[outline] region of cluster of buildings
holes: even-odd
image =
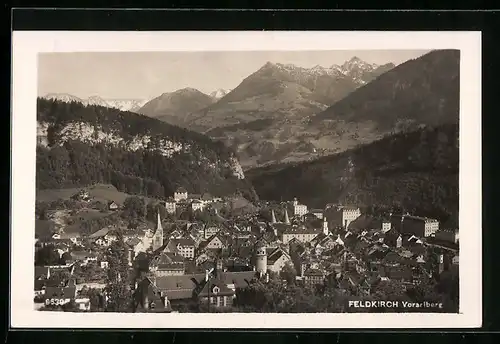
[[[284,273],[293,274],[297,284],[312,288],[329,283],[348,293],[369,294],[385,283],[396,281],[403,285],[416,285],[435,274],[458,265],[458,231],[439,230],[439,221],[407,214],[390,214],[384,219],[376,219],[362,214],[359,207],[329,204],[323,209],[311,209],[295,200],[270,208],[271,220],[263,218],[258,214],[239,215],[226,219],[216,214],[206,222],[179,220],[167,223],[157,216],[156,228],[139,228],[132,232],[121,230],[128,248],[127,257],[134,278],[130,281],[133,292],[133,312],[166,312],[198,309],[202,304],[213,309],[231,307],[237,301],[238,290],[248,287],[252,280],[267,282],[272,278],[285,283]],[[200,195],[190,195],[181,187],[164,205],[168,212],[174,212],[180,205],[190,204],[193,211],[204,210],[208,204],[224,200]],[[106,227],[88,237],[97,250],[103,250],[117,239],[114,227]],[[107,269],[107,262],[91,252],[74,258],[70,263],[96,264],[103,269]],[[446,249],[436,257],[431,258],[429,248],[435,245]],[[433,259],[438,260],[438,271],[434,271],[430,264]],[[45,300],[53,292],[44,284]],[[40,288],[34,292],[36,297],[41,297],[42,293]],[[48,281],[46,277],[37,276],[39,281]],[[192,204],[203,204],[202,209]],[[452,244],[449,249],[444,243]],[[77,286],[57,286],[71,288]],[[68,289],[71,296],[73,289]]]
[[[201,211],[205,209],[207,205],[217,202],[221,202],[222,198],[214,197],[208,193],[198,194],[189,194],[185,188],[181,187],[174,192],[173,197],[171,197],[165,201],[165,208],[167,212],[171,214],[175,214],[178,208],[184,209],[189,208],[194,211]]]

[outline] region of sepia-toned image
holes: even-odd
[[[355,49],[164,51],[43,51],[36,54],[36,168],[34,180],[34,249],[33,306],[36,313],[161,313],[168,314],[225,313],[242,314],[394,313],[463,314],[460,236],[465,241],[459,184],[462,171],[461,70],[463,51],[456,49],[363,49]]]

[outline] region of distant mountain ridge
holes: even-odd
[[[415,130],[422,126],[458,123],[459,117],[459,94],[460,50],[436,50],[401,64],[377,77],[372,81],[358,88],[332,105],[302,119],[302,121],[277,122],[276,130],[268,130],[266,144],[262,140],[243,146],[238,150],[240,158],[244,164],[245,159],[258,156],[258,160],[251,161],[251,166],[291,161],[308,160],[315,157],[341,152],[359,145],[369,143],[395,133],[406,130]],[[222,132],[221,137],[228,135]]]
[[[206,107],[214,103],[216,99],[194,88],[184,88],[176,91],[164,93],[144,104],[138,111],[139,113],[162,120],[168,123],[176,125],[182,125],[185,121],[186,116],[198,110]]]
[[[84,99],[65,93],[50,93],[42,97],[51,100],[56,100],[66,102],[72,102],[72,101],[81,103],[85,105],[97,105],[111,108],[115,108],[124,111],[130,111],[135,112],[147,102],[147,100],[141,99],[104,99],[99,96],[95,95],[88,98]]]

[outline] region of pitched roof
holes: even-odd
[[[179,193],[187,193],[187,191],[184,187],[180,187],[174,192]]]
[[[204,297],[217,295],[226,296],[231,296],[236,293],[231,289],[229,289],[224,281],[219,279],[214,279],[207,282],[201,282],[199,289],[195,291],[198,297]]]
[[[106,227],[95,232],[88,237],[91,238],[96,238],[105,236],[111,229],[112,228]]]
[[[126,244],[132,247],[133,247],[139,244],[140,242],[141,244],[141,240],[136,237],[135,237],[128,239],[126,242]]]
[[[213,197],[210,193],[206,192],[202,195],[201,199],[206,201],[214,199],[213,198]]]
[[[195,246],[195,243],[193,239],[191,238],[178,238],[174,239],[171,239],[174,245],[189,246]]]

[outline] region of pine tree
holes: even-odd
[[[109,265],[106,291],[108,296],[108,300],[106,310],[112,312],[127,312],[131,311],[132,297],[129,282],[128,250],[124,241],[122,233],[118,232],[117,236],[117,240],[110,245],[107,252],[107,260]]]

